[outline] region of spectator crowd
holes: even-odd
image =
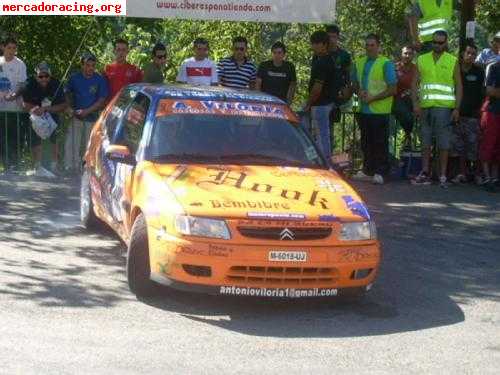
[[[355,118],[360,130],[363,167],[352,178],[383,185],[390,173],[389,128],[392,115],[404,131],[403,149],[411,149],[418,138],[421,146],[421,171],[410,180],[415,185],[429,185],[434,179],[445,189],[450,181],[457,184],[472,181],[491,191],[499,190],[500,138],[500,31],[491,38],[491,47],[481,51],[470,39],[457,57],[448,51],[448,45],[451,1],[416,1],[409,17],[409,27],[413,42],[403,47],[398,62],[382,55],[381,40],[377,34],[369,34],[365,39],[365,53],[355,59],[339,45],[340,29],[334,24],[310,35],[312,56],[307,98],[301,110],[303,123],[326,157],[332,158],[333,123],[338,117],[342,109],[354,96],[357,102]],[[7,167],[16,165],[20,138],[31,148],[35,169],[31,172],[38,176],[54,177],[59,164],[55,133],[49,139],[53,161],[49,169],[41,165],[41,138],[31,127],[30,116],[49,116],[57,123],[61,123],[61,114],[68,113],[72,119],[65,138],[63,167],[69,173],[77,172],[81,158],[80,149],[88,141],[90,130],[104,106],[126,85],[139,82],[164,83],[168,56],[167,47],[159,42],[152,48],[151,61],[142,69],[128,62],[129,44],[124,38],[114,41],[114,61],[106,66],[102,73],[96,71],[97,56],[87,52],[82,54],[80,70],[63,83],[53,76],[50,65],[42,61],[36,66],[33,77],[28,78],[25,64],[17,55],[17,41],[8,37],[1,46],[0,73],[0,158]],[[249,45],[246,37],[233,38],[231,55],[216,62],[210,60],[210,42],[202,37],[193,41],[193,56],[183,61],[178,70],[176,81],[190,85],[215,86],[262,91],[277,97],[290,105],[294,100],[297,87],[296,67],[287,58],[287,46],[279,41],[272,45],[270,59],[256,66],[249,56]],[[458,163],[457,172],[450,175],[449,156],[457,157]],[[433,168],[432,158],[433,150],[439,162],[437,168]]]

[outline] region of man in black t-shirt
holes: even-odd
[[[273,95],[281,99],[290,105],[292,104],[295,94],[297,80],[295,66],[291,63],[285,60],[286,56],[286,46],[281,42],[277,42],[271,47],[272,56],[272,60],[266,61],[260,64],[257,74],[256,89],[263,92]]]
[[[334,97],[333,91],[335,76],[335,69],[328,54],[329,38],[327,33],[323,31],[317,31],[312,34],[310,40],[312,49],[315,56],[312,61],[311,66],[311,75],[309,85],[309,96],[304,108],[305,113],[310,113],[310,117],[312,134],[318,146],[323,152],[324,156],[330,159],[332,154],[332,144],[330,128],[330,121],[329,117],[333,107]]]
[[[463,86],[463,96],[460,108],[460,118],[458,123],[453,127],[452,148],[452,155],[460,157],[460,169],[459,174],[451,181],[455,183],[462,183],[467,181],[468,172],[471,171],[472,163],[476,163],[478,156],[478,150],[480,114],[481,107],[484,99],[485,90],[484,85],[485,76],[483,68],[473,65],[477,55],[477,47],[473,44],[468,44],[462,54],[460,63]],[[475,173],[477,178],[480,173]]]
[[[30,78],[22,94],[25,110],[41,117],[45,113],[49,113],[57,124],[59,122],[58,113],[63,112],[66,108],[66,103],[64,95],[64,91],[59,81],[51,77],[51,70],[47,63],[42,62],[35,69],[36,74],[34,78]],[[55,177],[54,174],[41,166],[41,138],[34,132],[33,128],[30,128],[31,133],[30,137],[35,169],[33,173],[35,176],[48,177]],[[52,158],[51,169],[55,171],[57,164],[56,132],[50,136],[50,141],[52,145]]]
[[[333,84],[333,91],[335,106],[338,107],[347,102],[352,97],[352,92],[350,82],[350,73],[352,62],[351,55],[345,50],[339,46],[340,32],[340,28],[336,25],[330,25],[326,27],[326,31],[329,37],[329,50],[328,52],[335,70],[335,78]]]

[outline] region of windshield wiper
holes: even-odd
[[[220,159],[226,161],[230,160],[234,160],[239,163],[244,162],[254,162],[266,164],[271,163],[286,166],[309,167],[313,167],[313,165],[303,163],[298,161],[286,159],[278,157],[266,155],[252,154],[234,154],[228,155],[220,156]]]
[[[209,162],[218,161],[219,158],[212,156],[201,154],[189,154],[186,153],[182,154],[168,154],[160,155],[153,157],[153,161],[163,162],[174,161],[192,161]]]

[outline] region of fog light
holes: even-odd
[[[359,269],[352,272],[351,279],[357,280],[362,279],[363,279],[369,276],[373,269]]]
[[[207,266],[200,266],[183,264],[182,266],[184,271],[190,275],[192,276],[201,277],[211,277],[212,275],[211,271],[211,267]]]

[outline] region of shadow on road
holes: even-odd
[[[144,301],[148,307],[179,314],[190,320],[248,335],[276,337],[352,337],[414,331],[456,324],[464,321],[465,317],[460,306],[481,299],[500,302],[500,198],[469,188],[451,189],[446,192],[433,187],[417,189],[401,182],[381,187],[359,184],[358,189],[368,203],[377,221],[384,250],[384,258],[379,279],[367,298],[356,303],[342,303],[337,300],[309,300],[275,301],[197,295],[162,289],[160,296]],[[6,244],[10,250],[0,253],[0,272],[6,280],[0,287],[0,294],[8,294],[14,298],[33,301],[43,306],[112,307],[120,302],[133,299],[126,286],[124,260],[120,253],[124,247],[108,233],[90,235],[81,231],[75,221],[75,211],[78,206],[78,191],[74,184],[57,186],[53,185],[18,183],[11,187],[12,181],[0,180],[0,247]],[[68,264],[67,252],[76,256],[79,264]],[[14,250],[23,253],[24,262],[10,255]],[[113,284],[103,287],[103,281],[113,277]]]

